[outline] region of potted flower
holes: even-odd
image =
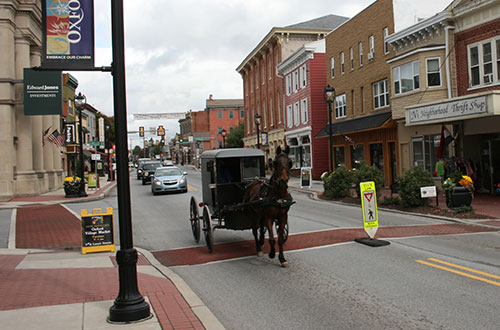
[[[447,206],[450,208],[465,206],[470,206],[472,201],[473,195],[473,183],[472,179],[468,176],[464,175],[458,171],[454,171],[443,183],[443,188],[445,192]]]
[[[74,177],[66,177],[64,180],[64,185],[65,197],[79,197],[82,185],[83,182],[81,178],[80,178],[76,176]]]

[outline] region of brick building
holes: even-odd
[[[293,163],[292,169],[298,170],[302,167],[311,167],[313,179],[319,179],[322,173],[328,170],[328,145],[325,139],[313,138],[327,121],[327,113],[326,106],[323,96],[323,90],[326,85],[325,66],[325,43],[324,39],[303,46],[282,62],[278,67],[279,74],[283,76],[285,81],[284,101],[285,115],[285,136],[287,145],[290,146],[290,157]]]
[[[326,36],[327,83],[335,89],[336,97],[333,105],[332,124],[333,145],[328,149],[333,153],[334,167],[345,166],[349,169],[358,168],[363,161],[384,171],[386,186],[395,180],[397,169],[397,132],[396,123],[392,120],[389,99],[389,66],[386,62],[390,55],[390,49],[384,38],[394,32],[393,0],[378,0]],[[329,141],[328,123],[316,136]]]
[[[227,134],[228,134],[241,123],[244,121],[245,116],[243,104],[243,99],[213,99],[212,95],[210,95],[209,99],[206,100],[206,111],[208,116],[209,130],[209,136],[212,137],[209,149],[214,149],[223,148],[222,130],[225,130]]]
[[[276,149],[279,145],[284,146],[285,142],[284,132],[283,81],[281,77],[276,74],[276,66],[306,43],[323,39],[328,32],[347,20],[348,18],[334,15],[329,15],[309,21],[284,27],[274,27],[248,55],[236,69],[243,79],[245,122],[244,127],[244,147],[257,147],[257,126],[255,120],[255,115],[260,115],[261,121],[259,126],[260,132],[264,132],[265,139],[261,149],[269,151],[268,156],[273,157]]]

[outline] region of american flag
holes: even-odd
[[[62,147],[64,144],[64,138],[58,131],[58,129],[55,129],[48,137],[48,139],[59,147]]]
[[[354,150],[355,148],[356,150],[357,145],[354,140],[352,140],[349,136],[342,134],[343,138],[347,141],[352,144]]]
[[[42,133],[42,146],[45,146],[45,138],[47,135],[51,127],[50,125],[49,128],[48,128],[44,131]]]

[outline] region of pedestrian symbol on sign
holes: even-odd
[[[364,228],[368,235],[373,239],[378,228],[378,217],[376,192],[375,188],[375,184],[372,180],[371,182],[364,182],[360,183],[360,186],[362,197],[363,195],[362,202],[363,218]]]

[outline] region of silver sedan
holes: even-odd
[[[160,167],[156,169],[153,180],[152,181],[151,190],[154,196],[159,193],[174,191],[187,192],[187,172],[182,172],[180,168],[173,166],[169,166],[167,167]]]

